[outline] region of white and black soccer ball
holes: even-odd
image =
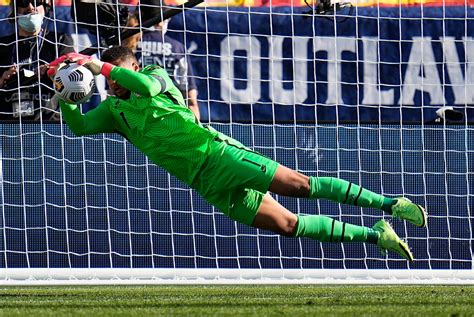
[[[85,67],[77,64],[76,62],[71,64],[68,64],[60,68],[56,73],[53,81],[56,94],[63,100],[68,103],[75,104],[85,103],[92,95],[95,89],[95,78],[91,71]]]

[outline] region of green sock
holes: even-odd
[[[371,228],[349,224],[335,220],[329,217],[317,215],[302,216],[298,215],[297,229],[294,235],[296,237],[305,237],[317,240],[323,242],[366,242],[376,244],[378,240],[379,233]]]
[[[371,207],[391,212],[391,206],[394,202],[393,199],[387,198],[381,195],[365,189],[360,186],[342,179],[330,177],[310,177],[309,181],[311,190],[309,198],[325,198],[340,203],[353,205],[361,207]]]
[[[391,207],[396,203],[395,199],[384,197],[383,205],[382,205],[381,209],[386,212],[390,214],[392,214],[392,212]]]

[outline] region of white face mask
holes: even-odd
[[[18,24],[24,31],[32,33],[36,33],[40,31],[44,17],[44,15],[35,13],[36,14],[32,14],[22,15],[18,17]]]

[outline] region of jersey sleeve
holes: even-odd
[[[115,81],[121,86],[140,95],[148,97],[153,97],[169,90],[174,85],[165,70],[158,66],[146,67],[143,71],[139,72],[116,66],[110,71],[110,78]],[[157,67],[154,70],[153,67]]]
[[[77,105],[73,104],[69,104],[61,100],[59,102],[63,117],[72,132],[77,136],[101,133],[108,133],[115,132],[115,122],[112,114],[109,109],[109,100],[106,100],[101,103],[95,108],[83,115]]]

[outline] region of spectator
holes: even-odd
[[[109,46],[107,41],[114,37],[118,37],[121,31],[121,27],[126,25],[129,13],[127,5],[124,5],[122,0],[102,0],[98,1],[92,0],[73,0],[71,3],[70,15],[72,21],[80,27],[88,30],[91,36],[95,37],[100,46],[105,48]]]
[[[143,33],[139,32],[127,38],[122,41],[121,45],[127,47],[133,51],[135,53],[136,53],[138,45],[140,41],[142,34]],[[130,15],[128,18],[127,24],[126,25],[125,30],[131,30],[139,28],[140,22],[139,24],[139,20],[136,15]]]
[[[178,41],[166,35],[167,27],[169,20],[168,19],[144,31],[136,49],[137,60],[141,61],[142,66],[154,64],[158,65],[166,69],[168,73],[187,101],[188,106],[198,119],[200,119],[200,113],[197,98],[197,89],[190,61],[185,52],[185,46]],[[143,25],[144,22],[156,16],[162,16],[162,8],[160,0],[147,0],[149,1],[140,0],[140,7],[137,7],[137,25]],[[131,21],[129,26],[133,26]]]
[[[60,34],[48,29],[48,21],[45,17],[53,4],[48,1],[39,1],[15,0],[10,3],[11,12],[9,19],[15,26],[13,33],[0,38],[0,97],[0,119],[5,120],[37,120],[41,118],[45,120],[54,120],[57,107],[57,104],[52,86],[52,82],[46,74],[47,63],[64,54],[74,51],[72,38],[64,34]],[[32,76],[39,76],[39,80],[29,81]]]

